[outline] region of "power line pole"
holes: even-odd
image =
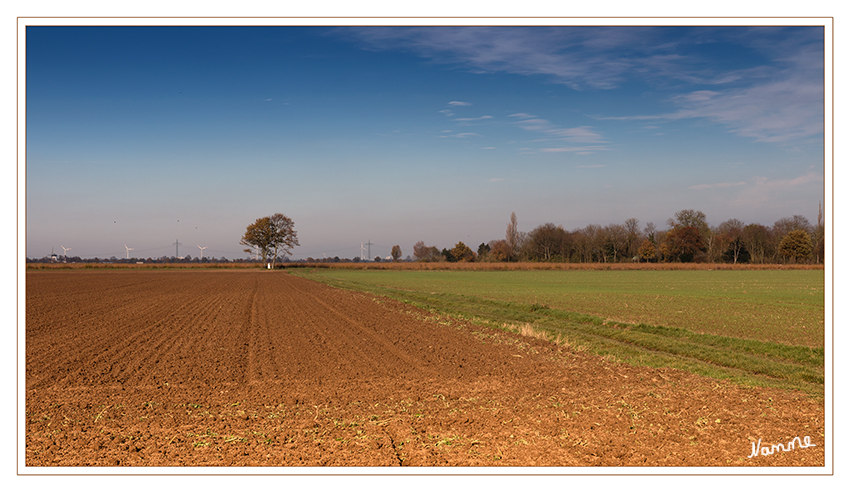
[[[174,243],[173,243],[176,247],[176,253],[175,257],[178,258],[179,258],[179,245],[183,243],[178,242],[180,241],[178,240]]]
[[[371,261],[372,257],[371,256],[371,246],[373,243],[372,244],[370,239],[366,244],[368,247],[368,255],[367,260],[370,261]]]

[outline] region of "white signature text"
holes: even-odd
[[[815,446],[817,445],[811,442],[810,436],[804,436],[802,440],[797,436],[786,444],[773,444],[768,447],[762,447],[760,438],[756,444],[755,442],[751,443],[752,447],[752,451],[748,459],[759,455],[766,456],[771,455],[778,451],[788,452],[797,448],[801,449]]]

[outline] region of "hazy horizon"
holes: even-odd
[[[820,27],[26,27],[26,257],[39,258],[69,247],[68,256],[124,258],[126,244],[137,258],[172,256],[179,239],[181,255],[222,257],[247,258],[238,240],[256,218],[279,212],[293,218],[300,243],[291,257],[360,257],[360,243],[373,242],[371,256],[387,256],[397,243],[407,257],[418,240],[442,249],[462,241],[475,250],[480,243],[502,238],[513,211],[523,232],[549,221],[570,230],[593,224],[621,223],[633,217],[661,228],[680,209],[704,211],[711,226],[732,218],[768,226],[785,216],[802,215],[814,224],[824,196],[824,29]]]

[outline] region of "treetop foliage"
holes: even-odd
[[[273,267],[278,255],[288,256],[294,247],[299,245],[297,233],[294,229],[294,222],[288,217],[279,213],[260,218],[248,226],[239,244],[251,247],[243,251],[251,254],[255,251],[261,255],[264,265],[270,257]]]

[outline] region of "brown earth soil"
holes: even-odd
[[[394,301],[341,290],[274,271],[132,271],[48,271],[26,273],[26,382],[25,457],[27,467],[56,466],[505,466],[557,467],[592,466],[824,466],[824,401],[798,393],[740,387],[675,370],[631,367],[551,343],[441,317]],[[794,440],[794,449],[750,458],[755,442],[765,447]],[[801,447],[805,435],[815,447]]]

